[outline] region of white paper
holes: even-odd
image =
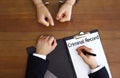
[[[76,39],[75,38],[68,40],[66,40],[67,48],[68,46],[69,53],[71,57],[73,65],[77,78],[89,78],[88,75],[89,73],[90,75],[90,69],[86,63],[84,63],[84,62],[80,56],[78,54],[76,50],[77,48],[83,45],[87,46],[88,47],[93,49],[93,54],[94,52],[97,56],[95,57],[97,61],[98,65],[102,65],[105,66],[109,74],[110,78],[112,78],[109,68],[105,54],[102,46],[98,32],[94,32],[94,33],[89,34],[82,38]],[[90,39],[92,40],[87,40]],[[76,43],[77,42],[79,43]]]

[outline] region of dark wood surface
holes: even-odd
[[[102,40],[103,45],[108,61],[113,78],[120,78],[120,52],[120,0],[81,0],[74,6],[73,10],[72,19],[70,22],[60,23],[54,19],[59,8],[59,5],[57,4],[57,0],[48,0],[52,3],[51,4],[47,6],[51,12],[55,22],[55,26],[53,27],[46,27],[38,23],[37,21],[35,8],[31,0],[0,0],[0,78],[24,78],[26,66],[27,56],[25,48],[32,45],[34,45],[37,37],[42,34],[47,34],[54,35],[57,39],[72,35],[77,33],[81,31],[89,31],[95,29],[99,29]]]

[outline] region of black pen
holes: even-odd
[[[96,54],[85,51],[87,50],[82,50],[83,54],[86,55],[87,54],[92,56],[96,56]]]

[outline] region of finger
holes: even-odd
[[[92,49],[88,47],[84,46],[83,45],[83,49],[87,51],[88,52],[92,52]]]
[[[63,17],[64,13],[64,12],[60,10],[57,15],[56,19],[59,20]]]
[[[82,51],[83,50],[88,51],[86,52],[91,52],[92,50],[92,49],[87,47],[83,45],[84,46],[80,46],[78,49]]]
[[[48,42],[51,46],[54,40],[54,37],[52,35],[50,38],[49,36]]]
[[[42,35],[38,38],[42,38],[44,36]]]
[[[59,21],[65,17],[65,14],[61,14],[58,18],[57,16],[57,20],[59,20]]]
[[[44,18],[46,17],[39,19],[38,18],[38,22],[39,22],[44,25],[48,27],[49,26],[49,22]]]
[[[76,50],[78,53],[80,49],[80,48],[79,46]]]
[[[43,38],[43,35],[42,35],[36,40],[39,41]]]
[[[47,37],[45,36],[43,36],[39,39],[42,40],[43,40]]]
[[[57,45],[56,39],[54,39],[53,43],[53,47],[54,49]]]
[[[61,19],[60,22],[64,22],[68,20],[64,17],[64,18]]]
[[[48,40],[50,36],[46,36],[45,40],[47,41]]]
[[[87,56],[84,55],[82,51],[79,50],[78,54],[85,60],[87,59]]]
[[[52,25],[50,26],[54,26],[54,23],[51,15],[48,15],[48,22]]]
[[[71,19],[71,17],[65,14],[66,15],[62,18],[61,18],[60,22],[70,21]]]

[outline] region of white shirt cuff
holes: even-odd
[[[105,66],[100,66],[96,68],[91,70],[91,73],[94,73],[98,71],[104,67]]]
[[[34,54],[32,55],[43,59],[46,60],[46,56],[45,55],[41,55],[36,53],[32,53]]]

